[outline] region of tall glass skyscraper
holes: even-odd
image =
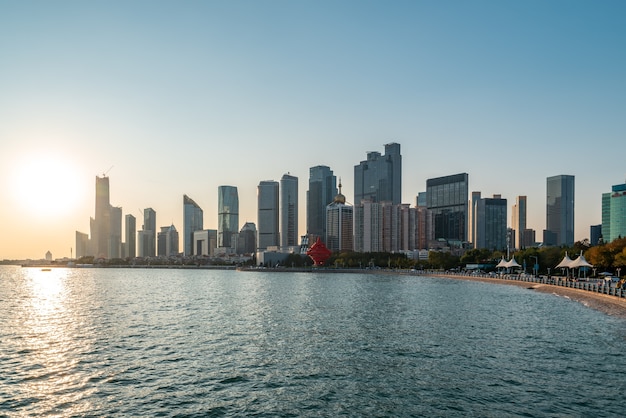
[[[400,144],[395,143],[385,144],[385,154],[382,155],[378,152],[367,152],[367,159],[354,167],[354,176],[355,180],[354,191],[354,204],[359,205],[362,200],[369,200],[375,202],[381,202],[386,201],[396,204],[400,204],[402,198],[401,194],[402,174],[402,160],[400,150]]]
[[[309,188],[307,192],[307,234],[314,236],[313,241],[318,237],[325,241],[326,231],[326,206],[331,203],[337,194],[337,179],[333,172],[328,166],[319,166],[311,167],[309,171]]]
[[[144,211],[144,222],[143,227],[138,236],[140,257],[152,257],[156,256],[156,212],[151,208],[146,208]]]
[[[507,199],[502,199],[499,195],[492,198],[481,198],[476,201],[475,212],[475,237],[474,248],[494,250],[503,250],[507,248]]]
[[[134,258],[136,255],[136,218],[131,214],[127,214],[125,217],[125,250],[124,257]]]
[[[544,234],[544,244],[549,245],[563,245],[570,246],[574,244],[574,225],[575,177],[571,175],[558,175],[547,178],[546,230]]]
[[[161,231],[157,235],[157,250],[159,256],[174,256],[178,255],[179,245],[179,235],[173,223],[171,226],[165,227],[161,227]]]
[[[258,217],[257,224],[258,236],[257,243],[259,251],[263,251],[270,247],[279,247],[279,183],[275,181],[261,181],[257,188],[258,210]]]
[[[246,222],[242,227],[239,232],[237,248],[237,254],[253,254],[256,250],[257,230],[255,224],[250,222]]]
[[[280,181],[280,225],[281,247],[284,248],[298,246],[298,178],[289,174],[284,174]]]
[[[401,204],[402,162],[399,143],[385,144],[385,154],[381,156],[380,152],[367,152],[367,159],[354,167],[354,176],[355,182],[353,215],[357,222],[354,228],[354,237],[355,249],[358,251],[369,246],[365,243],[366,237],[362,236],[366,231],[364,214],[360,213],[363,209],[363,202],[381,203],[385,202],[396,205]]]
[[[108,254],[110,258],[121,258],[122,254],[121,252],[122,244],[122,207],[116,207],[110,206],[110,222],[109,249]]]
[[[603,193],[602,198],[602,237],[605,243],[611,242],[619,237],[626,238],[626,184],[613,185],[611,193]],[[591,242],[595,245],[598,242]]]
[[[194,232],[197,231],[203,230],[203,211],[195,201],[186,195],[183,195],[183,252],[185,256],[189,256],[194,255]]]
[[[239,231],[239,218],[238,214],[239,210],[238,192],[236,186],[218,186],[218,247],[227,248],[236,248],[237,243],[233,239]]]
[[[468,173],[462,173],[427,180],[427,206],[432,215],[434,225],[433,230],[434,239],[444,239],[450,241],[454,241],[463,242],[467,241],[468,211]]]

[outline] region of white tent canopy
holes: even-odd
[[[586,269],[594,266],[587,262],[583,255],[581,250],[580,254],[575,260],[571,260],[566,252],[565,256],[561,262],[555,268],[568,268],[568,277],[569,275],[569,269],[578,269],[578,276],[580,277],[581,272],[586,272]]]
[[[521,268],[522,266],[517,263],[514,257],[510,258],[512,259],[508,261],[505,260],[504,255],[501,260],[496,266],[496,268],[508,268],[506,269],[513,268]]]
[[[507,261],[505,267],[510,268],[517,268],[522,267],[516,261],[514,257],[512,257],[510,261],[509,259],[508,263]]]
[[[571,262],[571,268],[589,267],[593,267],[594,266],[587,262],[583,255],[581,250],[581,253],[578,258],[577,258]]]
[[[563,260],[554,268],[571,268],[572,266],[573,261],[571,260],[566,252],[564,257]]]
[[[504,255],[501,260],[496,266],[496,268],[506,268],[507,266],[507,262],[505,260]]]

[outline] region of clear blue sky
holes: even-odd
[[[528,222],[540,241],[545,222],[546,177],[561,174],[576,175],[576,240],[589,237],[589,225],[601,223],[601,194],[626,181],[626,1],[180,1],[0,1],[0,227],[2,231],[0,258],[40,258],[49,249],[55,257],[69,256],[76,230],[89,233],[89,217],[94,215],[95,175],[109,170],[112,203],[141,220],[140,209],[154,207],[159,227],[173,223],[182,231],[182,194],[188,194],[205,209],[205,228],[217,227],[217,186],[237,185],[240,197],[240,223],[256,220],[256,187],[261,180],[278,179],[287,171],[300,178],[300,234],[305,232],[308,167],[328,164],[342,180],[345,195],[352,201],[353,167],[371,151],[383,151],[383,144],[396,141],[403,146],[403,200],[413,205],[427,178],[469,172],[470,188],[486,195],[500,194],[509,200],[509,211],[517,195],[528,195]]]

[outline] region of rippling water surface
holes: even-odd
[[[408,276],[343,274],[263,273],[224,271],[113,269],[54,269],[50,272],[20,267],[0,267],[0,416],[458,416],[623,416],[626,409],[626,323],[565,299],[510,286]]]

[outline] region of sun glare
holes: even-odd
[[[11,181],[15,192],[14,194],[20,206],[31,214],[43,218],[57,217],[67,212],[76,206],[81,192],[78,186],[77,173],[65,158],[51,154],[26,157],[16,168],[14,177]]]

